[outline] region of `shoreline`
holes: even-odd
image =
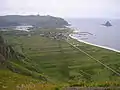
[[[119,53],[120,53],[120,51],[115,49],[104,46],[99,45],[90,43],[83,40],[81,40],[76,37],[72,36],[72,34],[69,35],[69,36],[74,39],[75,39],[80,42],[90,45],[98,47],[109,50]]]

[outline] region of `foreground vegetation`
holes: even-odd
[[[119,53],[104,49],[89,45],[82,43],[70,38],[68,40],[68,44],[65,40],[61,39],[52,38],[50,37],[55,35],[50,35],[48,34],[55,33],[66,33],[67,28],[66,31],[62,30],[55,30],[45,29],[44,32],[44,36],[42,30],[38,30],[29,32],[27,36],[27,34],[23,35],[18,35],[18,36],[14,33],[16,35],[11,35],[8,31],[6,35],[4,32],[4,37],[7,41],[7,43],[11,44],[14,46],[14,50],[20,53],[26,57],[21,59],[15,60],[17,59],[13,58],[9,60],[5,63],[8,69],[6,70],[4,66],[5,70],[1,67],[0,74],[0,80],[2,89],[0,89],[0,90],[5,89],[4,87],[6,84],[8,89],[5,90],[12,90],[19,84],[29,83],[26,86],[30,84],[30,82],[34,83],[34,88],[30,89],[33,90],[48,90],[52,90],[60,88],[66,86],[72,86],[70,87],[77,86],[85,86],[83,87],[90,86],[98,86],[102,87],[107,86],[120,86],[120,77],[114,73],[110,70],[106,68],[102,65],[89,57],[72,46],[69,43],[71,43],[82,50],[83,50],[106,65],[110,67],[119,73],[120,73],[120,53]],[[47,88],[43,87],[44,88],[40,89],[41,85],[46,85]],[[16,82],[21,82],[17,84]],[[17,73],[12,73],[15,72]],[[40,84],[43,83],[45,84]]]

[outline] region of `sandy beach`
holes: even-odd
[[[86,44],[95,46],[106,49],[114,51],[120,53],[120,51],[115,49],[103,46],[95,44],[90,43],[83,40],[81,40],[76,37],[74,37],[71,33],[69,36],[74,39],[75,39],[80,42],[82,42]]]

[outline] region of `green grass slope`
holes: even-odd
[[[0,70],[0,90],[55,90],[56,87],[57,89],[56,85],[49,83],[43,83],[42,81],[35,79],[32,78],[32,77],[19,74],[11,72],[10,70],[6,69],[2,70]]]
[[[11,71],[7,69],[2,69],[4,70],[0,70],[0,90],[17,90],[19,86],[20,87],[22,86],[20,85],[25,85],[34,83],[38,83],[38,80],[36,80],[30,77],[26,76],[11,72]]]
[[[27,58],[23,60],[12,60],[8,62],[9,66],[9,68],[13,71],[21,74],[24,75],[30,76],[39,80],[41,80],[41,75],[42,77],[43,75],[42,80],[47,79],[47,82],[55,83],[56,84],[65,85],[69,84],[72,86],[76,85],[81,86],[119,86],[120,84],[120,77],[113,72],[94,60],[90,58],[86,55],[73,47],[64,40],[58,40],[47,37],[40,36],[38,33],[37,35],[27,36],[11,36],[7,35],[6,38],[7,39],[9,43],[17,44],[22,46],[22,51]],[[69,39],[69,42],[73,44],[77,44],[77,47],[83,50],[94,57],[95,58],[99,60],[106,65],[112,68],[119,73],[120,73],[120,53],[119,53],[104,49],[89,45],[79,42],[73,39]],[[15,49],[18,50],[20,49]]]

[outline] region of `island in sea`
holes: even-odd
[[[101,24],[107,27],[113,26],[112,25],[108,20],[105,24]]]

